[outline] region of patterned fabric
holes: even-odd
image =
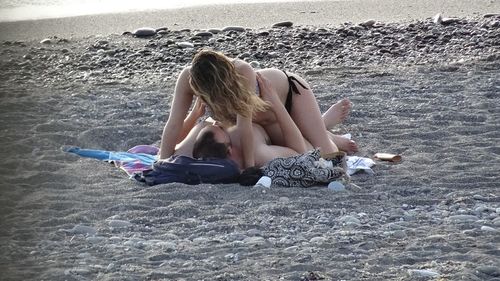
[[[276,158],[263,167],[264,175],[270,177],[272,180],[272,185],[280,187],[307,187],[324,184],[328,183],[345,175],[345,171],[342,167],[342,161],[334,161],[333,166],[328,167],[320,164],[320,153],[318,149],[296,156],[284,158]]]

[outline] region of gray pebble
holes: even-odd
[[[178,42],[175,44],[179,47],[184,49],[185,48],[194,48],[194,44],[193,44],[189,42]]]
[[[293,24],[293,22],[289,21],[282,21],[284,22],[280,22],[273,24],[273,27],[291,27]]]
[[[225,32],[228,31],[232,31],[241,32],[245,31],[245,28],[240,26],[227,26],[225,27],[221,30]]]
[[[167,33],[168,33],[168,27],[159,27],[161,28],[157,28],[155,31],[158,33],[162,32]]]
[[[432,278],[436,278],[440,276],[440,274],[436,272],[431,270],[419,269],[412,269],[414,270],[409,270],[409,275],[415,277]]]
[[[371,19],[366,21],[365,21],[359,24],[359,25],[367,27],[373,27],[376,22],[375,20]]]
[[[211,28],[207,30],[209,32],[213,34],[217,34],[223,31],[220,29],[215,28]]]
[[[81,225],[77,225],[72,228],[73,229],[68,230],[64,230],[67,232],[73,234],[82,234],[95,235],[97,232],[98,231],[94,228],[89,226]]]
[[[213,33],[209,32],[199,32],[195,34],[195,36],[204,37],[212,37],[213,35]]]
[[[126,228],[132,226],[132,223],[129,222],[124,220],[110,220],[108,223],[110,227],[115,228]]]
[[[498,231],[494,228],[489,226],[483,226],[482,225],[481,230],[485,232],[494,233]]]
[[[132,34],[137,37],[148,37],[156,35],[156,29],[148,27],[142,27],[144,28],[139,28],[133,31]]]
[[[472,215],[454,215],[454,216],[447,217],[449,221],[455,223],[470,223],[476,221],[480,219],[476,216]]]
[[[348,225],[353,225],[358,226],[356,225],[361,225],[361,221],[353,216],[344,216],[340,218],[339,217],[339,221],[344,224],[350,226]]]
[[[500,277],[500,268],[495,266],[481,266],[476,269],[477,271],[485,274],[491,276],[496,277]]]

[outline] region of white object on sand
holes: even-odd
[[[375,163],[372,159],[364,157],[352,156],[348,156],[346,161],[347,167],[347,173],[348,175],[352,175],[357,172],[362,170],[371,175],[375,174],[371,168],[371,167],[375,165]]]
[[[262,176],[255,185],[255,187],[257,187],[270,188],[271,186],[272,181],[270,177],[266,176]]]

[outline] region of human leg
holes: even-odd
[[[352,105],[348,98],[344,98],[333,105],[322,115],[323,119],[324,122],[327,129],[331,129],[332,127],[341,123],[346,119],[350,111]]]
[[[338,151],[338,149],[334,142],[329,138],[325,124],[323,119],[316,99],[310,87],[306,81],[300,77],[294,74],[288,73],[288,75],[296,79],[306,87],[298,87],[300,94],[293,93],[292,105],[290,115],[306,139],[315,147],[319,147],[322,154],[329,154]]]

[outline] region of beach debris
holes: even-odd
[[[433,22],[436,24],[441,24],[443,18],[441,13],[436,14],[433,18]]]
[[[52,40],[53,39],[47,38],[44,39],[39,42],[42,44],[48,44],[46,45],[51,44],[53,43]]]
[[[338,192],[341,191],[345,191],[346,189],[344,185],[341,181],[333,181],[328,184],[328,189],[334,191]]]
[[[282,21],[284,22],[279,22],[272,25],[272,27],[291,27],[293,24],[293,22],[289,21]]]
[[[156,29],[149,27],[143,27],[135,30],[130,34],[134,35],[136,37],[148,37],[156,35],[157,33]]]
[[[457,18],[449,18],[443,17],[441,13],[437,13],[433,18],[433,22],[436,24],[448,25],[454,23],[458,22],[461,20]]]
[[[176,44],[178,47],[183,49],[188,48],[194,48],[194,44],[193,44],[189,42],[177,42]]]
[[[399,162],[403,159],[402,158],[400,155],[387,153],[376,153],[374,156],[375,159],[392,162]]]
[[[225,32],[228,31],[232,31],[241,32],[245,31],[245,28],[241,26],[227,26],[225,27],[221,30]]]

